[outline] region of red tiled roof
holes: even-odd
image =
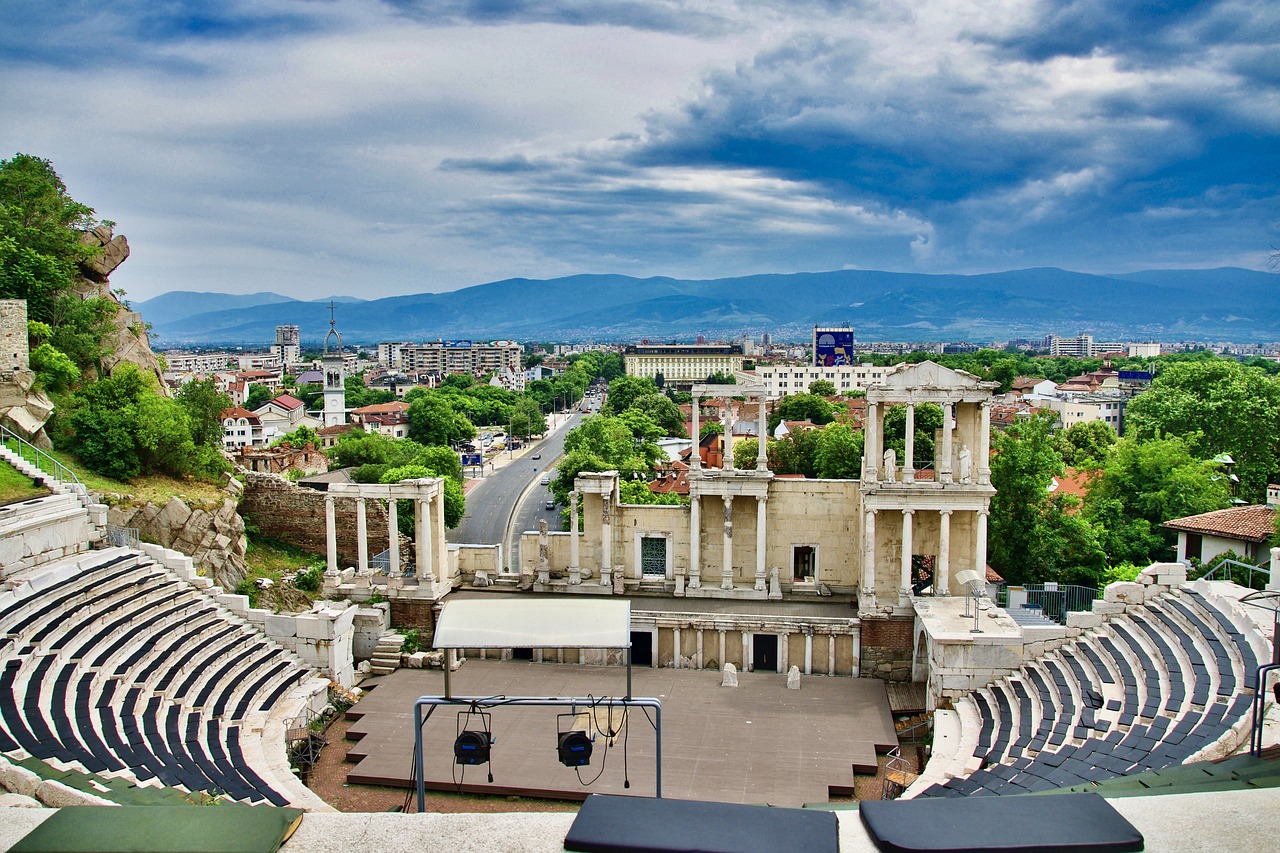
[[[274,403],[287,410],[292,410],[304,406],[304,402],[288,394],[281,394],[269,401],[270,403]]]
[[[1219,510],[1165,522],[1162,526],[1168,529],[1210,535],[1256,543],[1265,541],[1275,533],[1275,509],[1264,505],[1254,505]]]
[[[399,401],[393,401],[385,403],[374,404],[354,409],[352,413],[364,415],[379,414],[391,414],[405,412],[409,409],[409,404]]]
[[[221,419],[232,418],[243,418],[255,423],[260,423],[258,416],[252,412],[242,407],[237,407],[228,408],[223,410],[221,414]]]

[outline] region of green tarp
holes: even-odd
[[[299,823],[304,813],[297,809],[230,804],[211,806],[174,806],[70,807],[61,809],[10,849],[16,853],[274,853]]]

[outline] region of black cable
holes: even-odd
[[[408,814],[416,792],[417,770],[419,762],[419,738],[415,738],[414,749],[409,778],[410,787],[406,794],[401,811]],[[437,706],[431,705],[422,721],[420,729],[425,725],[432,715]]]

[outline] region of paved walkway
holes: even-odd
[[[721,688],[718,672],[644,668],[634,670],[634,696],[657,696],[663,703],[663,796],[726,802],[795,805],[853,791],[855,765],[863,772],[875,772],[875,754],[897,744],[884,683],[873,679],[803,677],[800,691],[787,690],[784,674],[740,673],[738,689]],[[483,728],[475,717],[468,725],[453,707],[440,707],[424,727],[428,787],[448,790],[460,782],[466,791],[580,798],[590,792],[652,795],[655,786],[654,731],[640,709],[633,709],[626,732],[606,751],[604,737],[596,737],[591,765],[576,772],[559,764],[556,757],[557,708],[509,707],[494,709],[490,729],[495,740],[491,766],[463,768],[452,764],[452,744],[460,727]],[[348,758],[359,762],[348,775],[348,782],[408,787],[411,773],[413,702],[420,695],[441,695],[444,675],[438,670],[399,670],[390,676],[348,713],[354,719],[347,736],[358,739]],[[623,668],[469,660],[451,678],[454,695],[588,696],[622,695],[626,690]],[[599,728],[609,727],[609,709],[603,704],[594,712]],[[622,722],[619,708],[613,709],[615,724]]]

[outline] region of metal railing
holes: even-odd
[[[61,482],[73,484],[84,488],[80,480],[72,470],[49,454],[0,424],[0,443],[43,472]]]
[[[1270,567],[1263,567],[1227,558],[1220,561],[1200,578],[1204,580],[1229,580],[1239,584],[1238,577],[1244,576],[1245,581],[1242,585],[1252,589],[1261,589],[1269,582],[1271,575]],[[1255,587],[1253,582],[1256,573],[1262,586]]]
[[[111,546],[138,550],[140,541],[139,529],[122,527],[110,524],[106,524],[105,540]]]
[[[1067,612],[1090,611],[1098,595],[1098,589],[1077,585],[1046,582],[1001,586],[997,593],[997,605],[1003,608],[1018,606],[1039,611],[1044,617],[1060,624],[1065,624]]]

